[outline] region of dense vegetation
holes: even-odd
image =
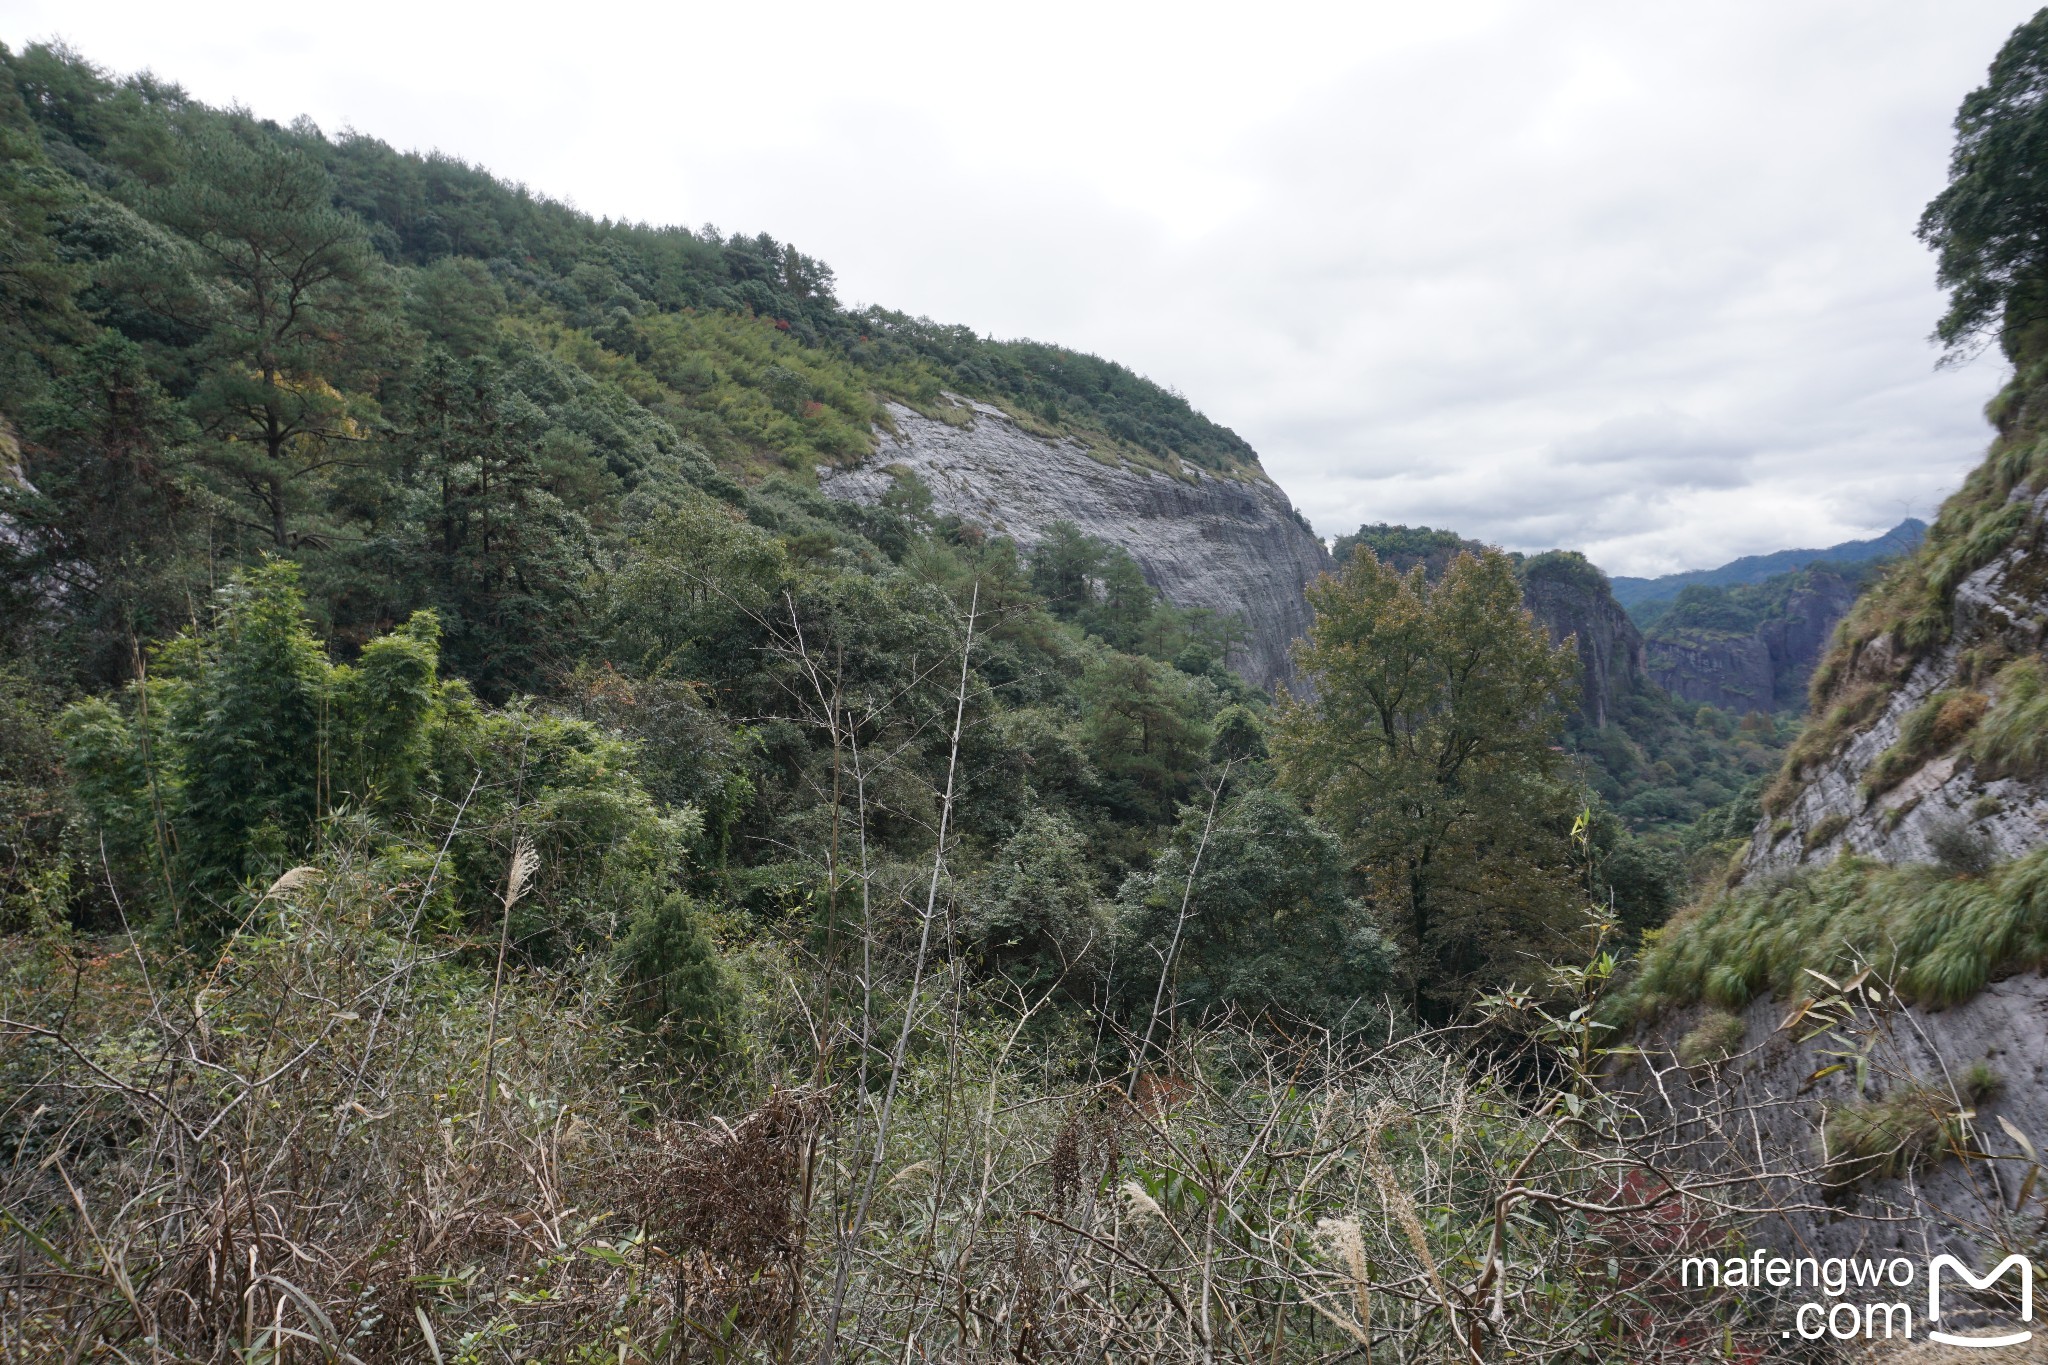
[[[1408,1354],[1677,1353],[1729,1304],[1660,1300],[1651,1277],[1682,1191],[1630,1182],[1626,1106],[1587,1095],[1592,1056],[1552,1027],[1612,967],[1603,945],[1663,918],[1672,882],[1561,755],[1577,662],[1529,623],[1511,562],[1496,553],[1446,555],[1435,580],[1353,556],[1302,659],[1320,691],[1277,706],[1221,665],[1238,624],[1161,602],[1124,551],[1060,527],[1034,553],[942,516],[913,477],[872,508],[821,497],[812,467],[865,455],[891,401],[947,416],[958,391],[1084,438],[1105,458],[1257,474],[1252,452],[1181,400],[1108,361],[835,303],[827,268],[774,239],[596,221],[456,162],[208,108],[154,78],[115,80],[64,50],[0,53],[0,435],[0,935],[0,1215],[8,1249],[0,1353],[231,1359],[600,1360],[1117,1356],[1321,1360],[1358,1346]],[[1473,1067],[1452,1019],[1532,1064],[1514,1085]],[[1560,977],[1552,956],[1606,964]]]
[[[1821,561],[1756,582],[1728,586],[1688,584],[1670,598],[1650,600],[1629,612],[1648,639],[1685,631],[1720,632],[1749,635],[1767,622],[1785,617],[1788,600],[1824,581],[1858,591],[1876,580],[1885,560],[1869,560],[1839,564]]]
[[[1616,881],[1637,888],[1630,902],[1661,907],[1639,921],[1654,924],[1685,879],[1675,855],[1696,852],[1703,842],[1697,829],[1704,818],[1715,827],[1755,807],[1754,797],[1797,727],[1790,718],[1755,713],[1739,716],[1679,702],[1649,680],[1618,667],[1600,706],[1581,691],[1582,705],[1565,713],[1565,742],[1577,759],[1578,776],[1598,803],[1601,828],[1617,822],[1645,841],[1619,840],[1610,860]],[[1555,637],[1634,634],[1613,597],[1608,576],[1576,552],[1554,551],[1530,557],[1509,554],[1532,602],[1539,596],[1528,587],[1536,579],[1553,589],[1544,621]],[[1484,554],[1485,546],[1448,530],[1379,523],[1337,538],[1333,553],[1341,567],[1363,549],[1403,574],[1420,567],[1430,580],[1440,579],[1459,554]],[[1692,600],[1720,602],[1723,589],[1698,588]],[[1760,588],[1770,601],[1783,589]],[[1626,639],[1615,646],[1627,653]]]

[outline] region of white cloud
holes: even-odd
[[[1912,225],[1944,177],[1951,116],[2029,4],[1974,0],[1648,6],[1635,3],[1207,7],[1182,5],[862,6],[430,7],[369,0],[348,13],[247,11],[222,4],[11,0],[0,29],[9,44],[58,34],[113,69],[153,68],[204,98],[452,152],[601,214],[774,232],[835,265],[846,297],[1108,354],[1178,389],[1258,446],[1270,471],[1326,534],[1369,520],[1421,520],[1528,549],[1574,544],[1616,572],[1654,572],[1870,532],[1931,508],[1981,453],[1995,364],[1935,373],[1925,337],[1942,304]]]

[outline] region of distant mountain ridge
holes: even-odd
[[[1640,605],[1674,598],[1685,587],[1694,585],[1728,587],[1751,584],[1818,562],[1855,563],[1907,553],[1918,547],[1928,527],[1923,520],[1908,517],[1883,535],[1874,538],[1847,542],[1823,549],[1791,549],[1739,558],[1717,568],[1676,573],[1652,578],[1616,576],[1610,579],[1615,598],[1633,612]]]

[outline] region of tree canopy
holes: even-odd
[[[2017,354],[2023,338],[2048,316],[2048,214],[2048,94],[2048,8],[2014,29],[1992,64],[1985,84],[1966,96],[1955,118],[1956,142],[1950,159],[1949,184],[1927,207],[1918,226],[1921,239],[1938,252],[1938,282],[1950,292],[1950,304],[1934,333],[1950,353],[1965,352],[1993,331],[2002,336],[2008,354]]]
[[[1563,719],[1575,695],[1578,660],[1569,644],[1553,645],[1524,608],[1513,564],[1500,551],[1457,555],[1434,584],[1421,562],[1403,576],[1366,547],[1354,555],[1342,574],[1310,589],[1317,619],[1296,660],[1313,691],[1283,707],[1273,741],[1282,779],[1338,834],[1402,943],[1415,1007],[1426,1016],[1444,1017],[1479,984],[1510,979],[1552,948],[1574,907],[1566,837],[1576,797],[1561,781]]]

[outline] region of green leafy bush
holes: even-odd
[[[107,846],[116,880],[130,900],[205,938],[226,932],[256,904],[255,895],[289,867],[313,858],[330,826],[363,825],[383,844],[442,850],[441,902],[463,919],[494,926],[508,859],[521,841],[535,846],[541,861],[531,889],[508,914],[512,938],[529,954],[544,957],[613,935],[673,879],[700,824],[695,810],[663,811],[632,774],[628,747],[595,727],[522,705],[496,711],[478,704],[461,684],[438,679],[436,621],[426,613],[365,645],[354,665],[332,664],[311,632],[295,566],[274,561],[237,575],[217,600],[215,624],[189,631],[162,651],[151,676],[114,702],[92,698],[69,709],[61,724],[78,799]]]

